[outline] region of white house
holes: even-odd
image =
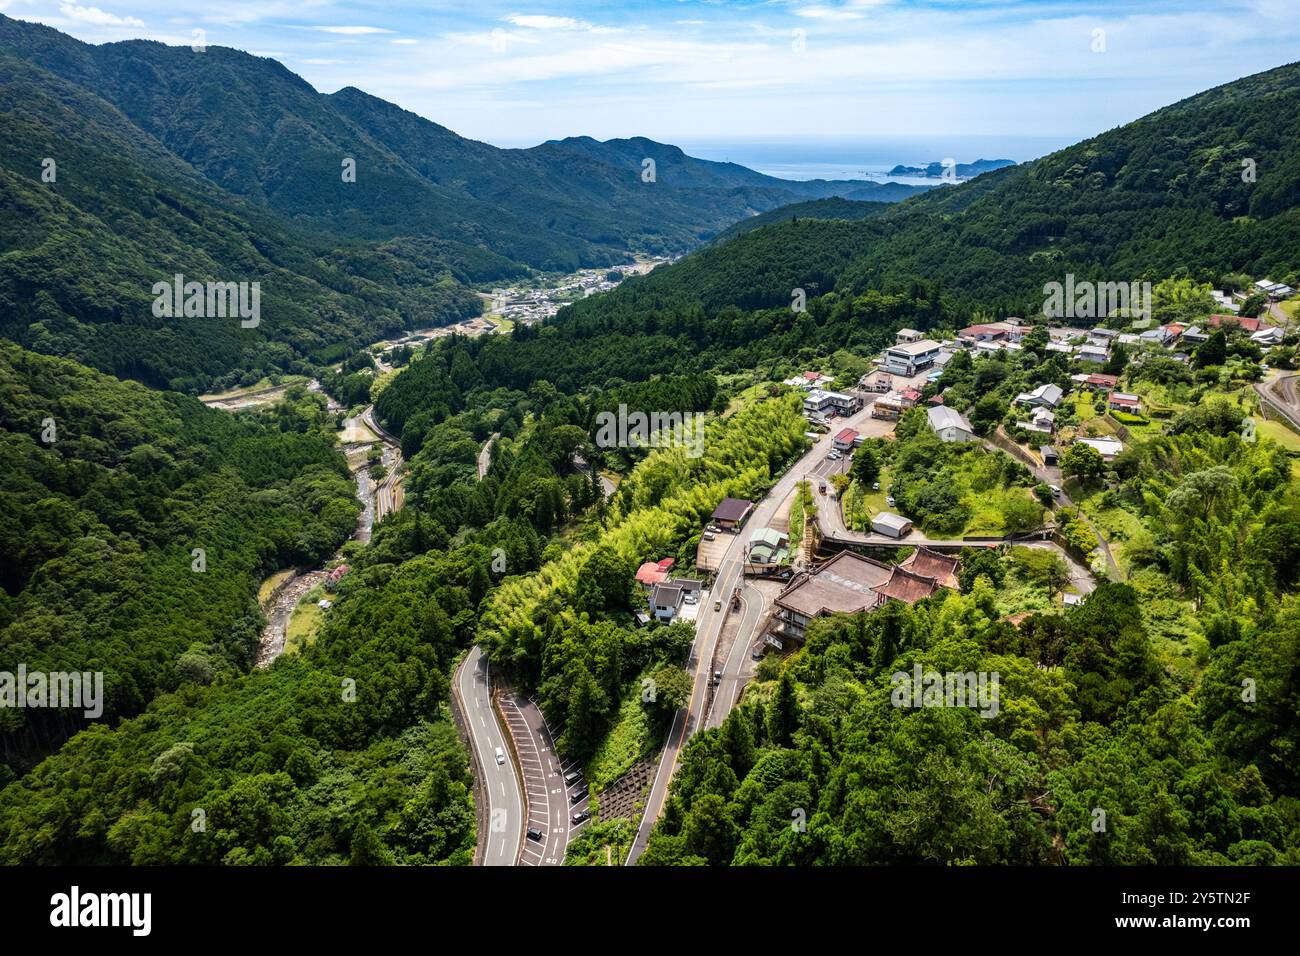
[[[1122,452],[1124,446],[1120,440],[1109,438],[1078,438],[1078,442],[1092,447],[1100,453],[1104,461],[1108,463],[1112,462],[1116,456]]]
[[[944,441],[957,441],[966,442],[978,440],[971,425],[962,415],[952,408],[940,405],[927,408],[927,416],[930,427]]]

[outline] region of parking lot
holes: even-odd
[[[573,761],[562,760],[556,753],[552,733],[534,700],[517,695],[502,697],[502,708],[520,765],[527,805],[526,835],[520,850],[518,864],[526,866],[562,866],[568,841],[586,825],[586,820],[574,826],[571,820],[573,813],[588,810],[589,798],[585,793],[576,803],[571,798],[585,789],[585,782],[579,778],[570,786],[564,777],[580,770]]]

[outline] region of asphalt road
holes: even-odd
[[[518,695],[507,695],[502,698],[502,709],[518,755],[527,799],[527,828],[538,834],[536,839],[526,835],[519,852],[518,863],[524,866],[562,866],[568,842],[587,822],[571,825],[573,812],[588,809],[589,795],[575,801],[571,798],[585,785],[580,779],[572,787],[565,783],[564,776],[578,768],[573,760],[562,760],[557,754],[550,729],[534,700]]]
[[[782,475],[762,501],[756,505],[744,528],[734,536],[719,562],[719,572],[711,591],[702,596],[695,641],[692,646],[693,690],[688,707],[678,712],[670,728],[636,837],[625,862],[632,866],[645,850],[649,834],[662,811],[680,752],[689,737],[703,725],[711,667],[724,616],[729,612],[731,592],[742,579],[743,550],[750,530],[770,525],[777,511],[798,482],[842,463],[825,461],[832,448],[832,435],[845,426],[856,427],[870,418],[870,409],[868,405],[851,417],[836,420],[829,432],[814,443],[809,451]],[[718,694],[719,705],[710,716],[710,725],[720,724],[734,705],[734,688],[747,654],[734,666],[731,696]],[[714,601],[722,599],[722,611],[714,611]]]
[[[489,663],[476,645],[466,657],[457,675],[457,686],[479,771],[482,788],[488,799],[488,828],[484,836],[483,866],[513,866],[519,856],[524,827],[524,803],[519,781],[507,742],[492,707]],[[504,763],[498,763],[495,755],[499,747],[505,756]]]

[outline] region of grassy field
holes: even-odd
[[[1300,436],[1295,432],[1282,423],[1265,419],[1256,419],[1256,431],[1259,436],[1269,438],[1288,450],[1294,452],[1300,452]]]
[[[285,653],[295,653],[313,642],[323,623],[325,612],[320,609],[316,602],[322,598],[332,601],[336,595],[313,588],[295,608],[289,622],[286,635]]]
[[[241,397],[247,394],[271,388],[285,388],[297,384],[306,384],[309,380],[308,376],[302,375],[285,375],[280,377],[279,385],[273,385],[269,378],[264,378],[250,386],[245,386],[220,393],[215,393],[199,396],[200,401],[227,400]]]
[[[294,569],[290,568],[280,571],[264,580],[259,587],[258,594],[258,603],[260,607],[265,608],[276,588],[294,574]]]
[[[586,778],[593,793],[599,793],[631,768],[639,758],[648,753],[653,745],[652,730],[647,714],[640,700],[640,686],[638,683],[621,702],[616,723],[586,768]]]

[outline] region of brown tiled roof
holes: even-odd
[[[723,499],[713,513],[713,519],[738,522],[744,518],[752,507],[752,503],[747,500],[727,497]]]
[[[919,546],[898,566],[920,576],[934,579],[938,585],[956,590],[959,586],[957,574],[960,559]]]
[[[892,599],[911,604],[934,595],[939,587],[934,578],[921,576],[906,570],[900,566],[896,566],[888,579],[874,590],[884,598]]]
[[[880,601],[875,588],[887,581],[891,573],[891,567],[844,550],[813,571],[798,577],[775,599],[777,604],[809,617],[825,613],[851,613],[874,607]]]

